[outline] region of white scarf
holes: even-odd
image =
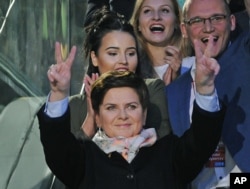
[[[155,129],[154,128],[150,128],[148,129],[143,129],[140,133],[140,134],[130,138],[120,137],[109,138],[103,131],[99,130],[92,139],[99,147],[101,149],[107,154],[108,154],[115,151],[119,152],[130,164],[136,155],[141,147],[152,146],[155,142],[157,138]]]

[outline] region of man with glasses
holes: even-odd
[[[250,36],[249,32],[242,33],[233,39],[231,35],[235,29],[236,25],[235,16],[231,14],[226,0],[186,0],[183,9],[183,22],[181,26],[183,37],[188,38],[193,45],[195,40],[201,41],[200,50],[209,56],[218,60],[221,68],[216,80],[216,87],[219,96],[229,108],[224,122],[223,134],[216,150],[207,163],[202,171],[192,183],[192,188],[206,189],[217,188],[229,188],[229,172],[250,172],[250,86]],[[166,87],[169,113],[170,120],[173,132],[180,136],[186,131],[190,124],[192,107],[194,99],[194,75],[195,63],[192,68],[178,79]],[[205,50],[208,43],[213,46],[213,51],[208,53]]]
[[[219,24],[220,23],[224,21],[226,17],[226,15],[222,14],[218,14],[217,16],[217,14],[210,17],[206,18],[195,17],[188,20],[184,20],[184,23],[194,27],[203,27],[206,21],[206,20],[210,20],[208,21],[213,25]]]

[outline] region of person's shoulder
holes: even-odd
[[[241,46],[248,46],[246,47],[248,48],[250,45],[250,30],[246,31],[244,31],[239,33],[236,37],[232,38],[229,44],[227,49],[222,53],[224,54],[232,56],[230,55],[232,55],[232,51],[239,50],[241,50]],[[245,48],[247,48],[245,47],[243,47]]]
[[[177,140],[178,140],[178,136],[174,134],[172,132],[164,136],[156,141],[155,145],[161,148],[165,148],[168,149],[172,148],[173,143]]]
[[[158,78],[148,78],[143,80],[145,81],[145,82],[147,86],[149,91],[156,91],[157,89],[161,89],[165,88],[165,83],[163,82],[164,81]]]
[[[235,40],[232,40],[232,43],[236,42],[234,41],[238,42],[236,41],[241,41],[247,38],[248,40],[250,37],[250,30],[246,30],[241,32],[237,35],[239,36],[236,36]]]
[[[144,80],[147,86],[148,85],[159,85],[163,84],[164,86],[164,82],[159,78],[146,78],[148,79],[144,79]]]
[[[87,102],[85,94],[75,94],[77,95],[73,95],[69,97],[69,104],[71,111],[72,114],[77,114],[75,113],[79,114],[78,110],[79,111],[80,110],[81,112],[86,110],[87,104]]]
[[[247,30],[243,32],[242,31],[242,36],[244,39],[246,43],[246,40],[249,44],[250,38],[250,29],[248,30]],[[250,27],[250,22],[249,24],[249,29]]]

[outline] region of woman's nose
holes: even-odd
[[[158,11],[154,11],[153,14],[153,18],[154,20],[158,20],[162,17],[160,17],[160,13]]]
[[[128,60],[127,59],[126,54],[122,55],[121,55],[119,63],[120,62],[122,64],[126,64],[127,65],[128,64]]]
[[[120,118],[125,119],[127,118],[127,114],[126,109],[121,109],[120,112]]]

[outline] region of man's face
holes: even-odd
[[[217,57],[220,53],[224,51],[228,44],[229,40],[230,32],[235,29],[235,17],[232,15],[228,15],[223,0],[192,0],[192,1],[188,10],[186,18],[185,17],[186,22],[181,25],[182,32],[184,36],[188,38],[193,42],[194,38],[195,39],[202,41],[201,46],[203,53],[208,41],[209,36],[212,36],[213,40],[213,48],[212,57]],[[207,18],[205,20],[202,18]]]

